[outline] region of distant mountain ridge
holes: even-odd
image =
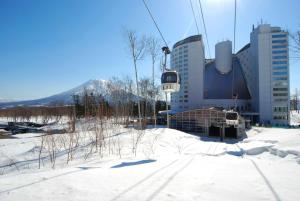
[[[17,100],[11,99],[0,98],[0,103],[9,102],[13,102]]]
[[[54,95],[44,98],[34,100],[16,101],[5,101],[4,99],[2,102],[0,98],[0,108],[6,108],[20,106],[45,106],[61,104],[67,105],[73,103],[73,95],[78,95],[83,94],[85,90],[89,93],[98,94],[105,96],[107,95],[106,90],[108,81],[104,80],[90,80],[70,90]]]

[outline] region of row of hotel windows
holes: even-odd
[[[287,46],[285,45],[273,45],[272,48],[276,49],[287,48]]]
[[[274,44],[279,43],[277,44],[282,44],[287,43],[287,40],[283,39],[284,40],[273,40],[272,43]]]
[[[183,102],[187,103],[189,101],[186,99],[182,100],[181,98],[178,102],[182,103]],[[176,103],[178,101],[171,99],[171,103],[172,102]]]
[[[174,64],[187,63],[188,61],[187,57],[186,59],[182,60],[178,60],[177,62],[177,59],[174,59],[173,62]]]
[[[282,81],[287,80],[287,77],[273,77],[273,81]]]
[[[286,107],[274,107],[273,110],[275,112],[287,112],[288,110],[288,108]]]
[[[179,56],[177,58],[175,54],[173,57],[174,62],[175,61],[185,58],[186,58],[189,56],[186,54],[182,55]]]
[[[182,46],[178,48],[175,48],[173,52],[172,51],[172,56],[176,56],[175,57],[179,55],[183,55],[181,54],[186,53],[188,52],[188,48],[187,50],[188,46],[187,45],[185,46],[182,47]]]
[[[273,96],[288,96],[288,93],[273,93]]]
[[[175,52],[180,51],[183,49],[187,49],[189,47],[186,45],[184,46],[180,46],[182,47],[177,48],[174,50]]]
[[[287,66],[273,66],[273,70],[287,70]]]
[[[272,38],[281,38],[286,37],[286,34],[279,34],[275,35],[272,35]]]
[[[272,117],[274,118],[272,119],[277,120],[286,120],[289,118],[285,115],[283,116],[279,116],[277,115]]]
[[[283,87],[281,86],[287,87],[288,86],[288,82],[286,81],[278,81],[274,83],[274,86],[281,87],[279,86]]]
[[[286,88],[273,88],[273,91],[288,91],[288,89]]]
[[[185,110],[186,109],[190,108],[188,106],[184,106]],[[182,109],[184,107],[182,106],[178,107]]]
[[[287,54],[287,50],[273,50],[272,53],[275,54]]]
[[[273,72],[273,76],[280,75],[278,76],[283,75],[287,75],[287,72],[285,71],[283,72]]]
[[[276,102],[287,102],[289,100],[286,98],[277,98],[273,100]]]
[[[280,56],[274,56],[271,58],[276,59],[287,59],[287,56],[286,55],[282,55]]]
[[[178,51],[180,52],[176,53],[177,52],[173,53],[173,56],[177,57],[176,56],[182,57],[182,54],[187,53],[188,53],[188,50],[183,50],[185,51]],[[176,50],[177,50],[177,49],[176,48]]]
[[[273,61],[272,64],[287,64],[287,61]]]

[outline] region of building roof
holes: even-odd
[[[204,80],[204,99],[232,99],[233,93],[238,95],[237,99],[242,99],[246,100],[251,98],[243,72],[238,58],[234,57],[232,59],[232,70],[226,74],[222,74],[216,69],[215,65],[215,61],[212,62],[205,65]]]
[[[247,44],[236,53],[237,54],[249,48],[250,48],[250,43]]]
[[[202,35],[193,35],[195,36],[191,36],[180,41],[178,41],[178,42],[174,44],[173,49],[181,45],[182,45],[193,42],[200,41],[202,40]]]

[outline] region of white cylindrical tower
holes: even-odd
[[[215,54],[216,68],[221,74],[225,74],[231,71],[232,67],[232,42],[228,40],[226,41],[220,42],[215,45]]]

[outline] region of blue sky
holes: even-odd
[[[159,36],[144,7],[141,0],[43,0],[0,0],[0,98],[17,99],[33,99],[47,96],[67,90],[85,82],[90,79],[108,79],[113,76],[133,76],[133,67],[126,51],[122,30],[126,28],[135,30],[140,34]],[[296,0],[238,0],[237,19],[237,36],[236,49],[243,47],[249,40],[252,24],[256,25],[261,21],[282,27],[292,32],[300,29],[300,1]],[[189,3],[189,0],[147,0],[149,5],[166,39],[170,46],[185,37],[197,33]],[[215,43],[224,39],[233,39],[233,20],[234,0],[202,0],[203,11],[205,16],[211,54],[214,55],[214,47]],[[291,89],[300,88],[300,60],[290,59]],[[139,63],[139,75],[142,77],[151,74],[151,67],[148,57]],[[203,27],[199,17],[197,16],[200,32],[204,33]],[[198,0],[193,0],[196,7]]]

